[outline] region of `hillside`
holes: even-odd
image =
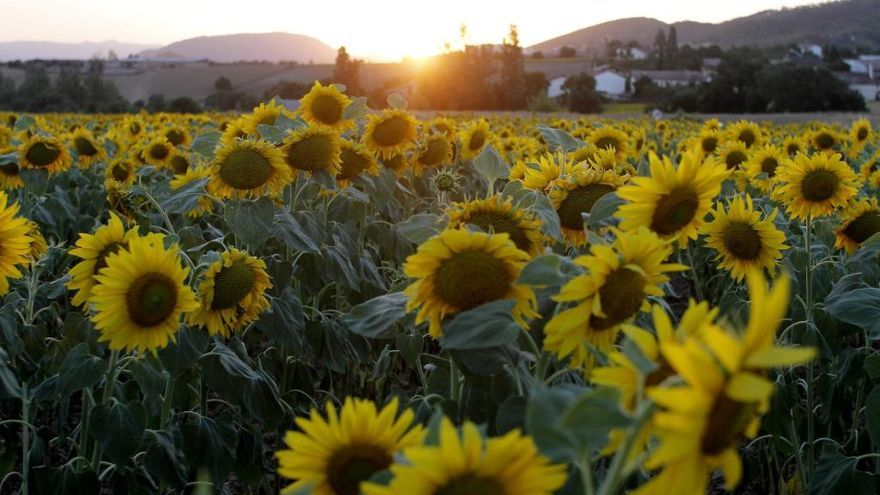
[[[141,55],[155,57],[206,58],[216,62],[257,61],[295,61],[303,63],[331,63],[335,60],[336,50],[317,39],[303,35],[277,32],[275,33],[249,33],[215,36],[205,36],[182,40],[154,50],[145,51]]]
[[[156,47],[149,45],[111,41],[70,43],[35,41],[13,41],[11,42],[0,42],[0,61],[39,59],[88,59],[95,56],[106,57],[111,49],[120,58]]]
[[[726,47],[736,45],[766,46],[800,42],[827,43],[842,45],[880,47],[880,0],[842,0],[810,6],[778,10],[770,10],[716,24],[685,21],[672,24],[676,27],[679,42],[695,45],[716,44]],[[652,18],[627,18],[604,23],[569,33],[528,47],[528,51],[552,52],[563,46],[571,46],[583,52],[602,50],[606,39],[633,40],[644,46],[651,46],[658,29],[668,29],[670,25]]]

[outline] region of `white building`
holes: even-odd
[[[805,54],[809,53],[821,59],[823,55],[823,50],[821,46],[816,44],[801,44],[797,46],[801,52],[801,53]]]
[[[635,81],[643,77],[649,78],[655,85],[666,88],[671,87],[685,86],[707,82],[711,79],[708,72],[687,70],[636,70],[632,72],[632,80]]]
[[[593,76],[596,81],[596,91],[604,94],[610,97],[621,97],[626,94],[627,79],[629,78],[629,74],[619,69],[607,68],[600,68],[593,72]]]
[[[549,97],[554,98],[563,95],[564,92],[562,88],[563,85],[568,78],[563,76],[564,77],[557,77],[551,80],[548,86],[547,93]]]

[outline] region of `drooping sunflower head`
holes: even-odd
[[[71,157],[66,146],[59,139],[35,133],[23,141],[18,150],[19,158],[18,166],[22,169],[31,169],[46,170],[50,174],[55,174],[69,169],[71,165]]]
[[[450,140],[454,139],[456,132],[456,125],[451,119],[444,117],[436,117],[428,122],[428,128],[446,135]]]
[[[498,194],[490,198],[462,203],[454,203],[447,212],[449,219],[449,228],[463,228],[467,225],[473,225],[488,233],[507,233],[517,248],[533,256],[542,252],[544,236],[541,231],[541,222],[533,215],[528,212],[514,206],[511,198],[504,198]]]
[[[234,198],[270,196],[277,196],[291,180],[291,170],[285,162],[283,152],[266,141],[255,141],[250,140],[236,140],[232,145],[220,145],[210,166],[211,172],[210,188],[219,198]]]
[[[723,162],[728,170],[736,170],[738,169],[749,160],[749,151],[747,146],[741,141],[728,141],[719,147],[717,151],[718,156],[721,162]]]
[[[587,241],[584,225],[584,214],[589,214],[598,200],[607,194],[614,192],[625,183],[626,178],[619,176],[612,171],[608,171],[579,167],[570,174],[561,179],[554,181],[549,194],[550,200],[559,216],[563,234],[567,242],[575,246],[585,245]]]
[[[484,119],[480,119],[462,133],[461,138],[461,153],[462,159],[467,160],[473,159],[480,154],[485,146],[492,137],[488,122]]]
[[[851,255],[861,244],[880,231],[880,209],[877,198],[866,198],[851,204],[841,215],[841,223],[835,230],[836,235],[835,248],[843,248]]]
[[[477,307],[496,300],[511,299],[515,301],[512,316],[524,325],[524,317],[534,317],[535,296],[530,288],[515,283],[520,271],[529,257],[527,253],[517,248],[506,233],[489,234],[461,229],[447,229],[420,245],[416,253],[408,257],[404,265],[404,273],[415,281],[404,291],[408,299],[407,311],[419,310],[416,319],[417,324],[430,321],[430,334],[437,339],[442,334],[441,321],[445,316]]]
[[[4,160],[0,159],[0,190],[7,190],[18,189],[24,187],[24,183],[21,177],[18,162],[14,159],[8,159]],[[12,151],[12,149],[0,149],[0,155],[2,155]]]
[[[204,326],[211,335],[219,335],[226,337],[258,319],[261,314],[269,307],[269,302],[265,295],[265,291],[272,287],[269,276],[266,272],[266,263],[234,247],[220,254],[220,259],[214,262],[202,276],[202,280],[199,286],[200,307],[188,316],[189,323]]]
[[[416,155],[415,160],[415,166],[420,167],[435,168],[444,166],[452,162],[454,153],[454,143],[444,134],[434,134],[425,138]]]
[[[859,180],[848,164],[844,162],[839,154],[817,153],[812,155],[798,154],[795,158],[784,163],[777,172],[780,183],[778,193],[791,216],[800,219],[812,218],[827,216],[850,201],[858,192]]]
[[[172,159],[175,154],[175,149],[164,135],[156,135],[144,143],[141,149],[140,154],[144,162],[158,168],[165,168],[170,164]]]
[[[553,299],[561,303],[576,303],[574,307],[561,311],[549,321],[545,327],[544,348],[553,352],[561,359],[571,356],[572,368],[588,370],[593,363],[590,346],[602,352],[609,352],[616,341],[621,325],[627,323],[640,312],[649,309],[648,296],[662,296],[661,285],[669,280],[667,273],[688,268],[681,265],[664,263],[672,251],[669,243],[644,227],[631,231],[617,231],[617,239],[610,245],[593,245],[589,255],[578,257],[574,262],[588,271],[567,282]]]
[[[194,182],[211,177],[211,171],[209,167],[202,165],[195,165],[188,168],[185,173],[175,175],[170,182],[170,186],[172,190],[176,190]],[[212,212],[214,208],[214,201],[206,194],[200,196],[195,207],[185,213],[188,218],[197,218]]]
[[[278,117],[282,114],[288,113],[284,106],[275,100],[266,103],[260,103],[259,106],[255,107],[250,115],[246,116],[242,124],[242,129],[244,133],[251,137],[259,137],[258,125],[274,126]]]
[[[334,85],[323,86],[320,82],[316,81],[308,93],[301,98],[299,107],[297,111],[307,123],[325,126],[341,132],[354,125],[353,120],[344,118],[345,111],[351,100]]]
[[[711,158],[703,161],[697,153],[691,152],[684,155],[677,169],[666,156],[661,160],[652,154],[650,158],[650,177],[636,177],[617,191],[617,195],[629,202],[618,208],[617,216],[621,218],[621,228],[628,230],[644,226],[666,239],[677,239],[682,247],[690,239],[695,239],[707,213],[711,208],[715,197],[720,193],[721,185],[730,173],[724,164]]]
[[[740,121],[726,128],[726,130],[729,140],[742,142],[747,149],[763,143],[763,134],[760,127],[756,123],[747,121]]]
[[[100,334],[99,341],[106,342],[111,349],[152,351],[166,346],[169,341],[174,341],[181,316],[199,307],[194,294],[185,281],[189,270],[181,266],[179,250],[176,246],[164,248],[164,236],[154,234],[143,237],[134,237],[129,240],[128,246],[106,256],[106,267],[100,269],[98,275],[94,277],[97,283],[91,288],[90,302],[93,310],[92,320]]]
[[[850,132],[850,140],[855,148],[860,149],[872,138],[872,127],[871,122],[867,119],[863,118],[853,122]]]
[[[357,495],[361,492],[362,484],[378,473],[390,467],[396,454],[407,448],[418,446],[423,442],[426,430],[415,422],[413,410],[405,409],[400,413],[397,398],[379,411],[372,401],[347,397],[340,411],[329,402],[326,407],[326,418],[316,410],[312,410],[309,417],[300,417],[295,420],[300,431],[288,431],[284,438],[285,449],[275,452],[279,462],[278,475],[296,481],[284,489],[282,493],[292,493],[308,487],[310,493],[317,495]]]
[[[777,169],[787,158],[782,150],[772,145],[767,145],[753,150],[749,159],[744,165],[746,175],[753,184],[765,193],[769,193],[772,187],[775,182]]]
[[[295,174],[302,172],[312,173],[323,170],[335,176],[340,171],[342,147],[342,140],[338,132],[330,128],[318,126],[310,126],[288,135],[283,142],[282,151],[287,164]]]
[[[163,131],[163,133],[168,142],[173,146],[185,146],[189,144],[191,140],[190,132],[185,128],[181,126],[170,126]]]
[[[810,137],[810,142],[814,150],[818,151],[831,153],[840,146],[842,140],[840,134],[832,128],[824,126],[815,132],[814,131]]]
[[[789,248],[785,243],[785,234],[776,228],[773,221],[777,213],[774,209],[766,218],[762,218],[761,212],[754,209],[751,197],[746,194],[744,199],[740,196],[735,197],[726,208],[720,202],[712,212],[713,220],[703,227],[703,232],[708,235],[705,245],[719,253],[715,260],[720,260],[719,267],[729,271],[735,280],[742,281],[750,269],[766,270],[773,273],[778,262],[782,255],[781,250]]]
[[[81,233],[74,247],[70,251],[71,255],[82,260],[70,268],[69,272],[70,278],[66,285],[69,290],[76,291],[71,302],[76,306],[84,305],[91,296],[91,291],[97,282],[95,278],[99,271],[107,266],[107,257],[127,247],[129,241],[138,235],[136,228],[126,229],[121,219],[115,214],[111,212],[107,224],[98,227],[93,234]]]
[[[388,158],[406,151],[414,145],[417,137],[418,123],[414,117],[404,110],[398,109],[386,109],[380,114],[373,114],[368,117],[368,122],[364,132],[364,140],[367,147],[377,155],[383,158]]]
[[[627,156],[629,145],[629,139],[626,133],[615,128],[607,125],[594,130],[589,136],[587,141],[598,149],[611,149],[619,156],[623,157]]]
[[[174,175],[180,175],[185,174],[190,167],[191,161],[190,153],[179,148],[174,154],[169,164],[170,167]]]
[[[393,477],[387,486],[370,483],[363,484],[364,495],[551,495],[566,482],[566,466],[553,463],[540,453],[533,440],[518,430],[514,430],[500,437],[484,439],[476,425],[468,421],[463,424],[461,435],[449,419],[444,418],[440,427],[439,445],[410,447],[404,450],[404,456],[408,462],[394,463],[390,469]]]
[[[34,264],[42,258],[48,251],[48,246],[45,238],[36,222],[27,219],[28,232],[28,236],[30,239],[30,248],[29,257],[32,265]]]
[[[862,162],[860,173],[862,177],[870,187],[876,188],[880,188],[880,151],[879,150]]]
[[[341,149],[341,158],[340,169],[336,176],[336,179],[340,185],[344,187],[351,183],[352,180],[363,173],[367,173],[371,175],[377,175],[379,172],[379,166],[375,157],[371,151],[363,145],[343,139]]]
[[[78,167],[85,169],[89,168],[93,164],[105,160],[107,155],[106,150],[98,141],[90,131],[83,127],[79,127],[71,133],[69,140],[73,150],[76,154],[77,158],[76,162]]]
[[[398,175],[402,173],[409,168],[409,164],[405,154],[399,154],[382,160],[382,166],[393,171]]]
[[[32,240],[29,234],[30,228],[26,219],[18,216],[19,210],[19,203],[10,203],[5,192],[0,191],[0,296],[5,296],[9,291],[9,280],[22,278],[22,273],[19,268],[28,264]]]
[[[136,178],[137,163],[127,154],[119,154],[109,162],[105,170],[105,183],[111,181],[121,185],[129,185],[133,184]]]

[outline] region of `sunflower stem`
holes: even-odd
[[[812,258],[812,216],[807,216],[804,233],[806,256],[807,259],[805,271],[805,319],[808,333],[814,328],[813,321]],[[808,455],[807,470],[811,477],[814,471],[815,450],[814,446],[815,438],[814,409],[815,405],[814,390],[814,366],[808,363],[807,368],[807,427]]]
[[[29,491],[29,479],[30,467],[29,463],[30,441],[29,419],[30,413],[30,400],[28,386],[28,382],[24,381],[21,386],[22,416],[22,477],[21,494],[28,495]]]
[[[450,365],[450,399],[454,401],[457,405],[460,399],[460,371],[453,357],[451,355],[449,359]]]
[[[167,374],[163,400],[161,414],[161,421],[160,425],[163,430],[167,427],[170,418],[175,384],[175,381],[170,373]],[[202,412],[203,416],[204,412]]]
[[[642,401],[635,415],[634,422],[627,431],[627,434],[612,460],[608,470],[598,492],[598,495],[612,495],[616,494],[628,475],[624,469],[627,458],[645,422],[650,418],[653,407],[653,403],[649,401]]]
[[[689,263],[691,268],[690,272],[691,272],[697,296],[699,302],[705,300],[703,292],[703,289],[698,271],[696,265],[694,261],[693,248],[692,241],[689,241],[687,247],[687,254]]]
[[[584,495],[595,495],[595,489],[592,475],[590,457],[589,453],[583,455],[578,465],[578,469],[580,473],[583,490]]]
[[[117,365],[120,354],[118,350],[112,350],[111,352],[105,384],[102,396],[101,404],[106,404],[112,397],[117,375]],[[99,445],[96,443],[93,448],[91,461],[92,461],[93,470],[97,472],[100,465],[101,450]]]

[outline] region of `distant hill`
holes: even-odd
[[[810,6],[766,11],[716,24],[687,21],[675,23],[679,43],[688,43],[692,45],[715,44],[725,47],[737,45],[766,46],[803,42],[823,44],[828,43],[844,46],[864,46],[880,48],[880,0],[842,0]],[[652,18],[627,18],[604,23],[583,29],[539,43],[528,48],[528,52],[541,51],[549,54],[563,46],[571,46],[582,52],[602,50],[606,39],[633,40],[644,46],[651,46],[658,29],[667,30],[670,25]]]
[[[0,42],[0,61],[40,59],[87,59],[97,56],[106,58],[111,49],[118,57],[122,58],[156,47],[153,45],[148,45],[113,41],[69,43],[34,41],[15,41],[11,42]]]
[[[205,58],[218,62],[255,61],[290,61],[322,63],[329,63],[335,60],[337,50],[314,38],[305,35],[277,32],[275,33],[250,33],[214,36],[205,36],[182,40],[154,50],[145,51],[140,54],[147,57],[176,58]]]

